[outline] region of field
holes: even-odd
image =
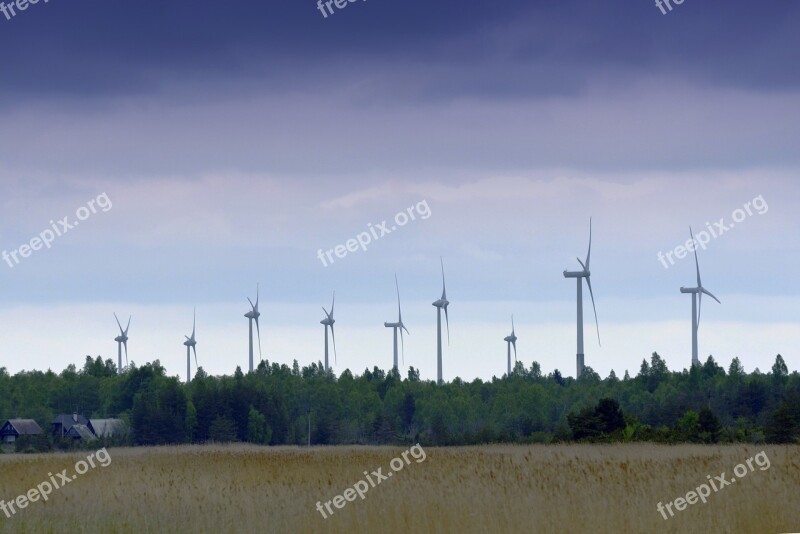
[[[0,511],[0,532],[289,532],[482,532],[701,532],[772,533],[800,531],[800,447],[723,447],[632,445],[594,446],[502,446],[426,449],[424,462],[409,456],[403,468],[376,486],[325,519],[316,508],[365,478],[364,471],[392,472],[389,462],[407,449],[394,447],[264,448],[236,445],[121,449],[109,449],[111,460],[107,467],[97,466],[49,495],[47,502],[35,501],[9,518]],[[66,469],[72,475],[76,461],[86,458],[90,452],[44,455],[0,455],[0,498],[8,502]],[[771,467],[755,470],[709,497],[707,504],[697,503],[665,521],[655,505],[672,501],[725,471],[730,480],[734,467],[764,450]]]

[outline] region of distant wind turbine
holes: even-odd
[[[440,257],[442,271],[443,289],[441,298],[431,304],[437,308],[437,375],[438,383],[443,383],[442,360],[442,342],[441,319],[441,313],[444,309],[447,324],[448,346],[450,337],[449,332],[449,321],[448,310],[449,302],[446,297],[446,291],[445,278],[443,266],[443,261]]]
[[[599,325],[594,298],[590,278],[591,274],[590,267],[590,263],[592,240],[592,221],[590,217],[590,232],[589,247],[585,263],[578,258],[578,261],[583,268],[583,271],[576,271],[572,272],[565,270],[563,274],[565,278],[575,278],[577,281],[577,366],[576,379],[582,375],[584,368],[584,345],[583,322],[583,301],[582,280],[585,279],[590,292],[596,322],[598,341],[600,346]]]
[[[123,330],[119,321],[119,320],[114,312],[114,315],[120,330],[120,335],[115,338],[115,340],[118,344],[118,371],[120,375],[123,371],[122,362],[122,348],[124,344],[125,350],[126,368],[128,364],[128,352],[127,348],[128,334],[130,324],[132,316],[129,316],[129,320],[127,325],[125,329]]]
[[[403,362],[404,360],[404,349],[403,330],[410,334],[409,332],[403,323],[402,318],[400,302],[399,285],[397,281],[397,276],[395,275],[398,303],[398,321],[394,323],[385,322],[384,326],[388,328],[393,328],[394,339],[393,348],[393,357],[394,363],[393,367],[396,371],[398,368],[398,328],[400,332],[401,343],[403,346]]]
[[[255,304],[253,304],[252,300],[248,297],[251,308],[252,309],[243,316],[249,319],[249,371],[253,373],[254,367],[254,357],[253,334],[253,321],[255,321],[258,337],[260,359],[262,359],[259,322],[260,313],[258,308],[259,304],[259,287],[257,284],[257,298]]]
[[[697,283],[697,287],[693,288],[680,288],[681,293],[688,293],[692,294],[692,365],[700,365],[698,346],[698,335],[700,316],[702,305],[702,295],[706,294],[719,303],[722,303],[712,293],[705,289],[702,285],[699,266],[699,262],[697,257],[696,242],[693,236],[693,232],[690,226],[690,234],[692,241],[695,245],[693,246],[696,263]]]
[[[336,360],[336,351],[334,327],[335,320],[334,318],[335,296],[335,291],[334,291],[330,314],[323,306],[323,310],[326,316],[320,323],[325,326],[325,346],[324,357],[325,371],[327,372],[329,368],[329,355],[328,332],[328,328],[330,327],[331,334],[333,341],[334,354]]]
[[[512,372],[511,359],[511,348],[513,344],[514,350],[514,356],[516,362],[517,356],[516,342],[518,338],[515,334],[514,321],[512,314],[512,331],[510,335],[504,338],[504,340],[507,344],[507,356],[508,376],[510,377]]]
[[[191,337],[185,336],[187,340],[183,343],[187,348],[187,383],[191,383],[190,351],[193,351],[195,357],[196,367],[198,367],[197,361],[196,348],[195,330],[196,322],[196,310],[193,316],[193,329]]]

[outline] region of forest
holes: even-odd
[[[614,442],[646,441],[664,443],[796,443],[800,434],[800,374],[790,373],[780,354],[769,372],[746,373],[737,357],[726,370],[709,357],[703,365],[673,373],[657,353],[643,361],[637,375],[618,378],[613,371],[605,380],[588,367],[579,380],[564,378],[558,370],[544,376],[535,361],[528,369],[519,361],[510,376],[465,382],[458,378],[442,385],[420,379],[418,370],[410,367],[404,378],[396,371],[386,372],[377,368],[355,375],[347,369],[337,376],[317,363],[301,368],[262,361],[255,372],[244,375],[238,367],[233,376],[209,377],[201,367],[189,385],[167,375],[158,360],[139,367],[133,364],[119,375],[113,362],[87,356],[82,370],[71,365],[61,373],[33,371],[12,375],[0,367],[0,422],[12,418],[35,419],[48,435],[55,414],[78,412],[88,418],[123,418],[130,431],[114,444],[130,446],[237,441],[268,445],[306,445],[309,441],[313,445],[423,443],[434,447],[499,443]],[[37,444],[36,449],[80,447],[81,443],[64,443],[49,436]],[[17,449],[31,450],[21,439]]]

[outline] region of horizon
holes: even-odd
[[[635,373],[642,359],[657,351],[673,370],[691,365],[691,299],[678,289],[694,285],[695,267],[685,248],[691,225],[698,240],[703,285],[722,301],[703,303],[699,340],[701,362],[710,354],[725,367],[738,356],[747,370],[769,368],[780,353],[792,369],[800,368],[800,295],[791,266],[800,263],[800,220],[796,214],[800,160],[800,75],[791,66],[800,39],[792,26],[800,7],[783,3],[682,6],[664,15],[650,2],[629,2],[620,10],[571,2],[543,6],[515,0],[491,9],[470,0],[458,10],[422,2],[358,3],[324,17],[313,3],[272,7],[235,1],[224,11],[203,0],[189,8],[145,2],[159,16],[143,19],[140,6],[41,4],[7,19],[0,14],[0,44],[11,50],[30,42],[21,58],[4,64],[0,104],[0,365],[12,372],[79,365],[85,355],[116,359],[114,314],[133,317],[128,348],[133,361],[160,360],[170,375],[185,375],[184,336],[191,332],[192,308],[197,307],[197,356],[209,374],[247,366],[247,301],[260,283],[262,354],[272,362],[309,364],[323,359],[322,308],[337,290],[337,370],[391,366],[392,335],[381,323],[395,320],[394,273],[398,276],[406,324],[405,361],[428,379],[436,376],[435,308],[430,304],[441,295],[440,256],[447,274],[451,343],[444,346],[444,379],[502,376],[511,314],[516,317],[519,360],[575,376],[575,286],[561,273],[578,269],[588,247],[589,217],[593,219],[592,280],[602,344],[597,345],[589,296],[584,294],[585,363],[601,375]],[[174,34],[177,20],[191,32],[190,47]],[[97,21],[92,32],[81,29],[84,20]]]

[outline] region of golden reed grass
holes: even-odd
[[[265,448],[244,445],[111,449],[112,465],[103,469],[94,469],[51,495],[47,503],[35,502],[9,519],[0,513],[0,532],[29,533],[97,533],[268,532],[284,533],[327,532],[415,533],[612,532],[696,532],[775,533],[800,531],[800,446],[667,446],[639,444],[631,445],[495,446],[460,448],[426,448],[427,461],[413,463],[326,520],[315,508],[317,502],[330,499],[380,466],[387,473],[390,460],[406,449],[401,447]],[[41,455],[0,455],[0,498],[8,501],[47,479],[47,473],[70,468],[87,453]],[[706,505],[696,504],[666,521],[656,510],[656,503],[672,501],[706,481],[706,476],[732,472],[734,467],[764,449],[771,462],[770,470],[750,473],[746,478],[712,495]]]

